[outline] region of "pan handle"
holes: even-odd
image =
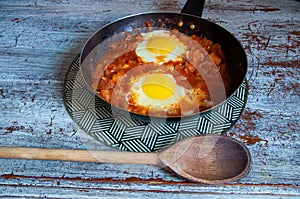
[[[194,15],[200,17],[202,16],[203,8],[204,8],[205,0],[187,0],[187,1],[184,6],[182,10],[181,9],[181,13],[189,14]]]

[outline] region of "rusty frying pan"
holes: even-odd
[[[118,110],[125,113],[126,111],[112,105],[108,102],[100,97],[92,86],[93,82],[92,74],[96,67],[101,56],[103,56],[108,45],[107,41],[111,38],[120,33],[131,33],[133,30],[144,27],[150,22],[152,27],[162,27],[170,30],[177,29],[179,32],[188,36],[192,35],[196,35],[200,37],[205,37],[216,43],[220,44],[225,55],[231,78],[231,82],[230,87],[225,90],[225,96],[222,101],[215,105],[210,109],[200,111],[193,115],[203,114],[204,113],[211,110],[232,96],[237,89],[239,88],[246,76],[247,68],[247,59],[245,51],[237,39],[229,32],[220,26],[205,19],[201,18],[203,8],[205,0],[188,0],[180,13],[168,12],[158,12],[144,13],[128,16],[117,20],[105,26],[91,36],[82,49],[80,56],[80,70],[84,79],[89,87],[96,95],[100,100]],[[136,119],[149,121],[150,117],[149,115],[138,114],[130,111],[130,116]],[[167,117],[167,119],[174,119],[177,121],[181,119],[181,117]],[[153,116],[156,118],[161,118]]]

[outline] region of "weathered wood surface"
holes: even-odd
[[[8,198],[12,197],[23,198],[43,197],[52,198],[156,198],[233,198],[300,198],[300,171],[299,100],[300,90],[299,85],[300,75],[300,2],[291,0],[284,1],[268,0],[263,1],[253,0],[207,0],[203,14],[204,17],[222,26],[231,32],[240,40],[248,55],[249,69],[247,76],[249,83],[249,96],[246,108],[237,124],[227,134],[245,142],[249,148],[253,158],[252,169],[248,176],[237,182],[220,186],[197,184],[184,181],[154,166],[140,165],[120,165],[89,163],[0,159],[0,197]],[[90,148],[107,150],[111,149],[91,139],[76,126],[63,106],[62,89],[64,78],[69,65],[91,34],[107,23],[130,14],[146,11],[179,11],[184,5],[184,0],[173,1],[169,0],[146,0],[142,1],[128,0],[112,0],[96,1],[92,0],[26,1],[0,0],[0,108],[1,112],[0,129],[0,146],[16,146],[79,149]]]

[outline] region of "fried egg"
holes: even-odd
[[[150,75],[139,77],[134,83],[131,89],[132,96],[131,97],[135,104],[140,106],[147,107],[152,108],[150,107],[158,106],[165,110],[169,107],[175,104],[179,104],[181,99],[184,97],[187,91],[185,88],[177,84],[175,78],[170,74],[150,74]]]
[[[142,33],[142,38],[143,36],[144,40],[138,44],[135,51],[137,55],[138,56],[145,62],[152,62],[160,64],[170,61],[174,61],[178,60],[185,51],[185,47],[184,46],[176,37],[171,35],[170,32],[163,30],[157,30],[152,32],[146,33]]]

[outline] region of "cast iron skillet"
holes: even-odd
[[[159,12],[143,13],[129,16],[113,22],[105,26],[91,36],[84,46],[80,54],[80,70],[84,79],[89,87],[102,102],[109,103],[99,97],[92,87],[92,81],[91,74],[97,64],[93,66],[87,66],[83,64],[84,61],[93,49],[104,42],[108,38],[112,37],[114,34],[145,26],[145,23],[151,21],[154,27],[156,26],[160,26],[162,21],[164,21],[164,28],[171,29],[175,28],[186,35],[190,35],[194,34],[201,37],[205,37],[211,40],[215,43],[219,43],[226,56],[232,80],[229,90],[226,90],[226,100],[239,88],[245,78],[247,70],[247,59],[245,51],[237,39],[229,32],[220,26],[205,19],[201,18],[203,8],[205,0],[188,0],[180,13],[164,12]],[[130,113],[130,116],[137,120],[150,121],[153,116],[141,115],[134,113]],[[175,118],[166,118],[176,121],[180,120],[181,118],[177,117]],[[196,114],[203,114],[215,107]],[[179,21],[183,22],[181,27],[177,26]],[[120,110],[116,107],[112,106],[113,109]]]

